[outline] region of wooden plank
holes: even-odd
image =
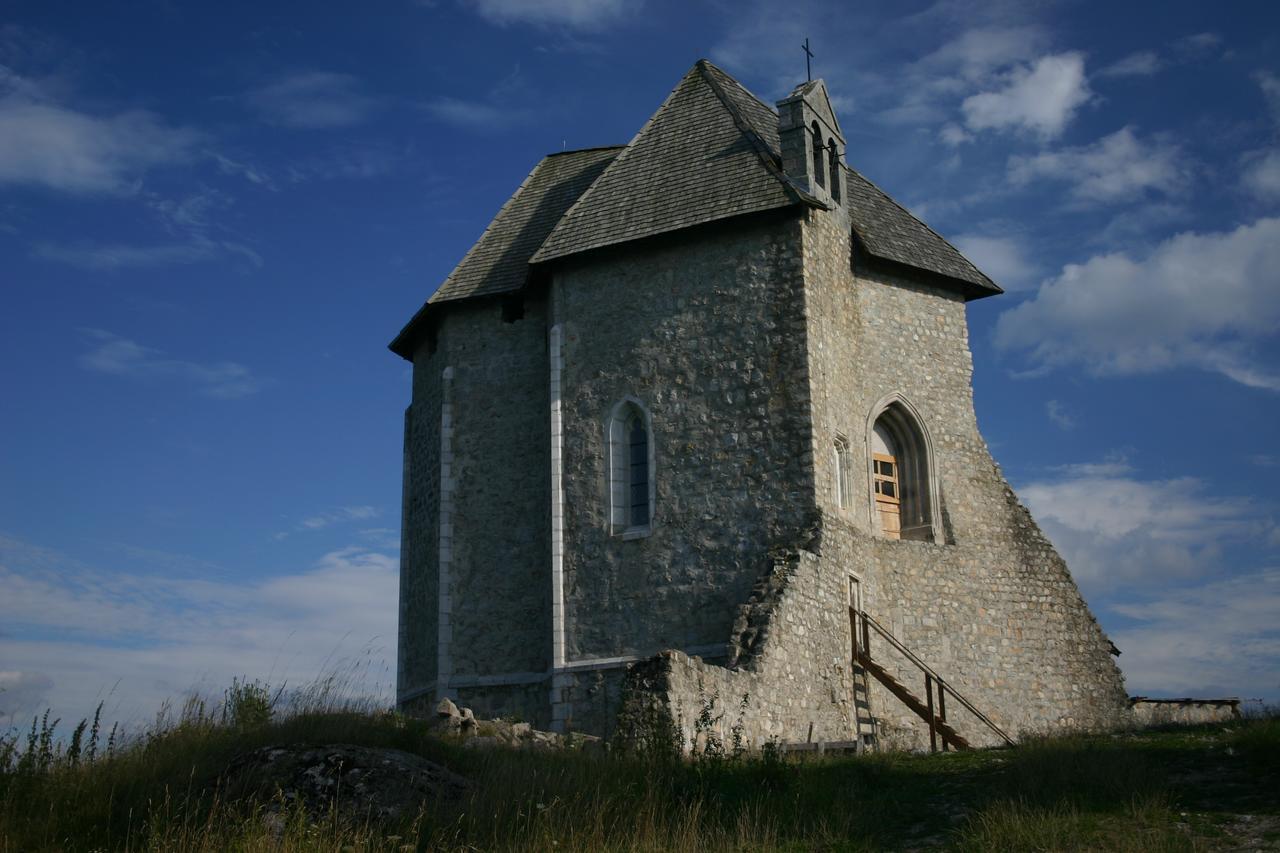
[[[857,662],[870,673],[891,693],[923,720],[929,721],[929,707],[876,662],[862,654]],[[946,722],[936,723],[938,732],[958,749],[972,749],[970,743]]]

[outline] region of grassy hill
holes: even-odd
[[[86,720],[70,738],[59,740],[48,721],[0,740],[0,851],[77,850],[459,850],[973,850],[1165,850],[1280,849],[1280,720],[1274,716],[1215,726],[1030,741],[1012,750],[926,755],[883,754],[860,757],[705,756],[691,759],[582,750],[472,749],[433,733],[427,724],[389,713],[307,710],[273,716],[267,693],[238,684],[239,695],[213,714],[197,703],[174,721],[118,744]],[[417,812],[388,822],[327,808],[317,814],[268,794],[248,795],[228,782],[226,768],[258,746],[337,743],[402,750],[443,765],[471,782],[464,794],[425,800]]]

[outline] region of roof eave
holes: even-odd
[[[419,310],[388,345],[388,349],[395,354],[408,361],[412,362],[421,335],[425,328],[429,303],[424,305]]]
[[[908,278],[916,278],[943,289],[959,292],[966,303],[984,298],[1003,294],[1004,290],[988,278],[986,284],[981,284],[871,252],[854,233],[868,267]]]

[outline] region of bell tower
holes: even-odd
[[[789,179],[809,194],[836,207],[842,206],[846,195],[843,172],[840,166],[844,163],[845,141],[829,99],[824,81],[820,79],[805,83],[795,88],[789,96],[777,103],[783,170]]]

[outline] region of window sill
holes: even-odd
[[[943,542],[937,542],[934,538],[920,539],[896,537],[890,537],[880,533],[876,537],[879,541],[908,544],[923,545],[927,545],[944,547],[949,543]]]
[[[651,526],[643,526],[641,527],[632,527],[615,535],[625,541],[650,537],[653,531]]]

